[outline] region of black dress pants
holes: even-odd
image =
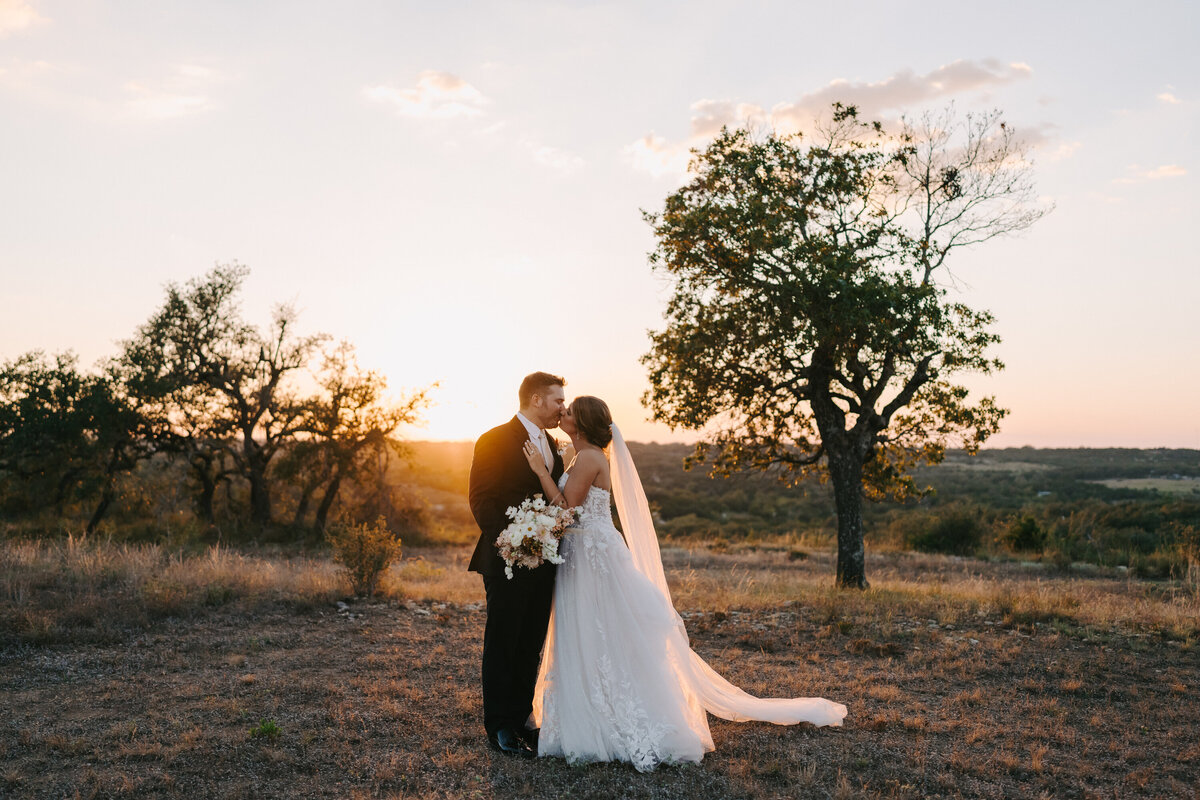
[[[484,725],[490,737],[507,726],[522,730],[531,712],[541,652],[546,637],[553,597],[555,565],[544,565],[536,569],[514,568],[514,578],[510,580],[505,575],[483,576],[487,607],[487,617],[483,647],[482,670]]]

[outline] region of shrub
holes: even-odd
[[[272,743],[276,742],[279,738],[281,734],[281,730],[277,724],[272,720],[261,719],[259,725],[249,728],[249,734],[250,738],[261,738],[266,739]]]
[[[657,527],[664,535],[685,538],[712,534],[719,526],[715,521],[693,514],[687,514],[669,520]]]
[[[1046,542],[1046,532],[1032,516],[1024,515],[1013,519],[1001,536],[1002,542],[1014,551],[1025,552],[1029,551],[1042,552]]]
[[[388,528],[385,518],[380,516],[375,523],[351,524],[337,523],[330,528],[326,535],[333,551],[334,559],[349,572],[356,595],[373,596],[379,578],[392,562],[400,558],[401,542]]]
[[[1176,522],[1170,525],[1170,532],[1173,543],[1172,549],[1175,557],[1171,572],[1182,579],[1184,587],[1195,596],[1200,597],[1200,528]]]
[[[932,552],[959,555],[969,555],[974,553],[981,544],[984,533],[984,527],[977,513],[964,510],[952,510],[933,519],[930,524],[910,534],[908,544],[913,549],[923,552]]]
[[[1077,560],[1076,541],[1071,538],[1069,530],[1065,524],[1057,523],[1049,531],[1043,552],[1043,556],[1061,573],[1068,573],[1073,563]]]

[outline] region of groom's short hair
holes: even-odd
[[[535,394],[544,394],[545,390],[553,386],[565,386],[566,382],[564,378],[545,372],[536,372],[526,376],[522,381],[519,390],[519,402],[521,407],[527,407]]]

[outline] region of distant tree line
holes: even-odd
[[[1065,570],[1078,563],[1127,568],[1136,576],[1153,578],[1180,577],[1189,569],[1200,569],[1200,493],[1188,490],[1200,473],[1200,451],[1183,449],[1055,449],[1009,448],[989,449],[974,457],[961,450],[949,450],[943,463],[915,468],[911,477],[920,490],[914,497],[868,504],[864,509],[868,547],[939,552],[957,555],[1034,561]],[[831,486],[812,481],[792,488],[767,472],[738,472],[726,477],[713,477],[708,470],[685,470],[681,463],[694,449],[690,444],[629,443],[653,513],[657,532],[666,542],[685,547],[704,546],[716,549],[782,548],[798,559],[811,548],[822,549],[834,541],[837,529],[836,506]],[[437,520],[445,526],[437,541],[473,544],[478,534],[465,501],[471,454],[471,443],[413,442],[411,461],[398,464],[391,477],[438,509]],[[1115,478],[1163,478],[1167,487],[1179,478],[1176,491],[1112,487],[1099,481]]]
[[[187,486],[193,516],[203,527],[216,528],[222,516],[254,532],[277,526],[324,529],[350,486],[358,508],[341,510],[365,518],[386,515],[396,501],[382,477],[391,458],[405,452],[396,430],[417,420],[429,401],[427,388],[398,399],[388,397],[385,377],[360,367],[350,343],[298,332],[296,311],[290,305],[277,305],[270,326],[261,330],[243,319],[238,302],[248,268],[236,264],[219,266],[184,285],[168,284],[162,305],[120,345],[120,352],[87,371],[72,354],[27,353],[0,365],[0,507],[7,517],[62,516],[68,506],[87,506],[86,532],[95,532],[134,473],[142,476],[154,468],[174,471]],[[287,519],[279,519],[277,499],[283,493],[289,498]]]

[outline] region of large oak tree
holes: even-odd
[[[909,472],[917,463],[936,463],[954,443],[974,452],[997,428],[1005,412],[989,397],[972,399],[954,375],[1002,368],[987,349],[997,341],[990,314],[951,299],[946,287],[947,258],[955,249],[1026,228],[1047,210],[1034,204],[1027,153],[996,113],[956,120],[952,110],[889,133],[881,124],[861,122],[855,108],[835,104],[831,119],[808,138],[726,129],[690,162],[690,181],[667,198],[662,211],[645,214],[657,240],[650,262],[673,285],[663,330],[651,333],[652,348],[643,358],[651,383],[645,401],[657,421],[704,434],[689,462],[707,462],[715,475],[742,469],[773,469],[791,483],[813,474],[832,483],[838,522],[837,583],[845,587],[866,587],[862,508],[864,497],[905,496],[917,491]]]

